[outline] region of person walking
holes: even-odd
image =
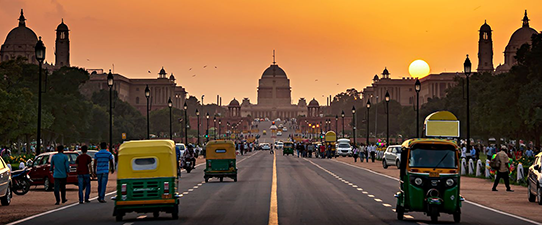
[[[509,169],[510,171],[509,159],[508,155],[506,153],[507,149],[506,147],[502,147],[495,157],[495,160],[497,160],[497,164],[499,167],[497,171],[496,172],[496,178],[493,186],[492,191],[498,191],[496,188],[501,178],[504,179],[504,182],[508,192],[513,192],[510,187],[509,180]]]
[[[354,159],[354,162],[357,162],[358,155],[359,153],[358,154],[358,149],[354,144],[353,148],[353,152],[352,155]]]
[[[89,198],[91,186],[90,185],[90,172],[89,168],[91,167],[92,158],[87,154],[88,148],[86,145],[83,145],[81,149],[82,153],[83,154],[79,155],[76,159],[78,179],[79,199],[79,204],[83,204],[85,202],[90,202]],[[85,194],[83,199],[83,192],[85,189]]]
[[[59,205],[60,199],[60,194],[62,198],[62,203],[67,202],[66,195],[66,184],[67,176],[70,170],[69,166],[68,157],[63,153],[64,149],[63,145],[59,145],[57,148],[58,153],[52,156],[50,169],[53,173],[54,183],[54,193],[56,201],[55,205]]]
[[[375,160],[376,156],[375,157],[376,153],[376,146],[374,145],[372,146],[371,147],[371,153],[370,151],[371,156],[371,160],[374,164]]]
[[[108,179],[108,174],[111,167],[111,173],[115,173],[115,166],[113,160],[113,156],[107,149],[107,145],[104,141],[100,145],[101,150],[97,152],[94,157],[95,158],[94,169],[94,173],[97,174],[98,184],[98,201],[101,203],[106,203],[105,199],[105,195]]]

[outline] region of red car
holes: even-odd
[[[54,186],[54,182],[53,175],[52,171],[50,171],[51,159],[53,155],[57,154],[57,152],[48,152],[40,154],[36,157],[31,167],[30,176],[32,180],[32,185],[44,185],[44,190],[48,191],[52,190]],[[75,163],[76,159],[79,154],[75,152],[68,151],[63,153],[68,157],[70,167],[70,171],[67,178],[67,184],[78,184],[78,179],[76,171],[77,167]]]

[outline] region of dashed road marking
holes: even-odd
[[[358,191],[362,191],[364,189],[360,188],[357,188]]]
[[[140,216],[139,216],[135,219],[143,219],[147,218],[147,215],[142,215]]]
[[[188,189],[188,192],[190,192],[194,190],[195,189]]]
[[[181,194],[185,195],[190,193],[189,192],[184,192]]]
[[[391,207],[391,205],[389,204],[383,203],[385,204],[381,204],[386,207]]]
[[[404,215],[404,217],[409,219],[413,219],[414,217],[410,215]]]
[[[374,198],[374,195],[368,195],[368,197]]]
[[[369,193],[365,191],[361,192],[364,194],[368,194]]]
[[[374,200],[377,202],[382,202],[382,200],[380,199],[375,198]]]

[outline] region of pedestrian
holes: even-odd
[[[506,147],[501,147],[500,151],[496,154],[495,159],[497,162],[498,168],[496,172],[496,178],[493,186],[492,191],[498,191],[496,188],[501,178],[504,179],[504,182],[508,192],[513,192],[510,187],[509,182],[509,171],[510,167],[509,162],[509,158],[506,153],[507,149]]]
[[[358,149],[354,144],[353,148],[353,152],[352,155],[353,153],[354,162],[357,162],[358,155],[359,153],[358,154]]]
[[[374,145],[372,146],[371,147],[371,153],[370,151],[371,156],[371,160],[374,164],[375,160],[376,150],[376,146]]]
[[[470,146],[472,147],[470,151],[471,158],[474,160],[472,161],[476,160],[476,151],[474,146]]]
[[[96,153],[94,157],[95,161],[94,166],[94,172],[97,176],[98,182],[98,201],[101,203],[106,203],[105,199],[105,195],[108,179],[108,175],[109,171],[114,174],[115,166],[113,160],[113,156],[107,149],[107,145],[104,141],[100,145],[100,150]]]
[[[87,153],[88,149],[87,145],[83,145],[81,149],[82,154],[80,155],[76,158],[78,180],[79,198],[79,204],[83,204],[85,202],[90,202],[89,197],[91,188],[90,183],[90,171],[89,169],[91,165],[92,159]],[[83,192],[85,189],[85,194],[83,199]]]
[[[69,166],[68,157],[63,153],[64,149],[63,145],[59,145],[57,148],[57,154],[53,155],[51,159],[51,165],[49,170],[53,172],[54,186],[54,193],[56,201],[55,205],[59,205],[60,197],[62,197],[62,203],[67,202],[66,195],[66,184],[67,176],[70,170]]]
[[[366,161],[368,164],[369,160],[370,150],[370,145],[366,145],[368,146],[365,146],[365,153]]]

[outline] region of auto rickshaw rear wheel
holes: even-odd
[[[209,179],[208,177],[204,177],[205,183],[207,183]]]
[[[237,176],[234,176],[234,182],[237,182]]]
[[[218,178],[220,179],[220,182],[223,182],[223,177]]]
[[[153,217],[156,218],[160,217],[159,216],[159,211],[154,211],[153,213]]]
[[[402,206],[398,205],[396,207],[397,219],[399,220],[403,220],[404,216],[404,208]]]
[[[173,206],[172,215],[172,219],[176,219],[174,220],[178,219],[178,216],[179,208],[178,204],[175,204],[174,208]]]
[[[431,221],[432,223],[436,223],[438,222],[438,218],[439,214],[438,209],[436,206],[434,206],[430,208],[430,213]]]
[[[455,223],[459,223],[461,219],[461,212],[459,208],[453,215],[453,218]]]

